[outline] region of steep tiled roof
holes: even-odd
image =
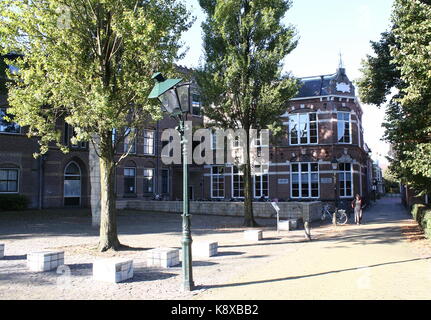
[[[328,75],[324,75],[311,77],[301,78],[300,80],[302,85],[296,98],[301,98],[318,96],[333,95],[338,95],[355,96],[355,90],[353,85],[346,75],[344,68],[338,68],[336,73]]]

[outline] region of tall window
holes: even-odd
[[[291,163],[291,198],[319,198],[319,174],[318,163]]]
[[[303,144],[315,144],[318,142],[317,117],[316,113],[304,113],[302,114],[292,114],[289,118],[290,145]]]
[[[236,198],[240,198],[244,197],[244,175],[243,171],[236,166],[233,166],[233,197]]]
[[[135,194],[136,192],[136,168],[124,168],[124,193],[127,194]]]
[[[192,94],[192,114],[197,116],[201,115],[201,100],[200,95],[196,94]]]
[[[136,139],[131,140],[133,139],[131,138],[134,134],[134,129],[127,128],[125,132],[124,145],[124,152],[128,152],[130,147],[130,154],[135,154],[136,152]]]
[[[65,169],[64,174],[64,205],[79,206],[81,197],[81,171],[79,166],[74,162],[70,162]]]
[[[144,169],[143,177],[144,179],[143,181],[144,185],[143,192],[146,193],[153,193],[154,191],[154,169]]]
[[[254,194],[255,198],[267,197],[269,196],[268,183],[268,172],[261,166],[257,166],[256,168],[256,172],[253,178],[254,178],[254,186],[255,186],[254,190]]]
[[[339,163],[338,183],[339,185],[339,193],[340,197],[352,197],[353,195],[353,191],[352,184],[353,178],[352,167],[351,163]]]
[[[169,169],[162,169],[161,172],[161,180],[162,184],[161,189],[162,187],[162,193],[169,193]]]
[[[213,166],[211,169],[211,180],[212,192],[211,197],[214,198],[224,198],[224,174],[225,170],[224,166]]]
[[[17,124],[13,122],[6,121],[5,117],[7,116],[6,109],[7,108],[0,108],[0,133],[6,133],[19,134],[21,130],[20,126]]]
[[[351,143],[351,128],[350,113],[346,112],[338,112],[337,115],[337,128],[338,142],[341,143]]]
[[[148,130],[144,130],[144,154],[150,155],[154,155],[154,131]]]
[[[0,169],[0,193],[14,193],[18,192],[18,182],[19,170],[17,169]]]

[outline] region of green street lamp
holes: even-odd
[[[159,71],[151,77],[156,83],[148,98],[158,98],[162,105],[162,109],[168,113],[179,121],[179,131],[181,136],[183,168],[183,219],[182,258],[183,286],[184,291],[189,291],[193,290],[194,286],[192,271],[192,246],[191,228],[189,208],[188,183],[188,151],[187,147],[188,143],[185,133],[185,122],[190,111],[190,83],[179,84],[183,79],[165,79]]]

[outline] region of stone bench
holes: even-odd
[[[247,240],[254,241],[258,241],[263,239],[263,234],[262,230],[257,230],[257,229],[255,230],[245,230],[244,233],[244,239]]]
[[[157,267],[168,268],[179,264],[179,250],[172,248],[156,248],[147,251],[147,266],[151,267],[152,266]]]
[[[218,242],[202,241],[200,242],[193,242],[192,245],[192,255],[198,257],[210,257],[216,255],[217,255],[218,249]]]
[[[278,230],[283,231],[288,231],[297,229],[297,220],[295,219],[288,219],[290,220],[285,220],[279,221],[278,226]]]
[[[49,271],[55,269],[64,264],[64,251],[42,251],[38,252],[34,252],[27,255],[27,265],[30,271],[41,272]]]
[[[0,258],[1,260],[4,256],[4,249],[5,245],[4,244],[0,244]]]
[[[119,258],[112,258],[108,259],[104,259],[98,260],[93,263],[93,279],[99,281],[103,281],[107,282],[116,283],[124,281],[133,277],[133,260],[129,259]]]

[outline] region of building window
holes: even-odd
[[[258,166],[257,165],[255,174],[253,178],[254,178],[254,186],[255,186],[254,190],[254,194],[255,198],[259,198],[263,197],[267,198],[269,196],[268,181],[268,172],[262,166]]]
[[[211,184],[212,188],[211,197],[214,198],[224,198],[224,179],[225,167],[223,166],[215,166],[211,167]]]
[[[170,193],[169,192],[169,169],[162,169],[161,172],[161,184],[162,182],[161,188],[162,188],[161,192],[164,194]]]
[[[291,198],[319,198],[319,172],[318,163],[291,163]]]
[[[124,193],[127,194],[135,194],[136,192],[136,168],[124,168]]]
[[[340,197],[352,197],[353,195],[353,191],[352,184],[353,178],[352,167],[351,163],[339,163],[339,171],[338,175],[339,193]]]
[[[193,115],[200,116],[201,114],[201,100],[200,95],[196,94],[192,94],[192,113]]]
[[[19,170],[17,169],[0,169],[0,193],[17,193],[18,191],[18,184]]]
[[[244,196],[244,174],[242,170],[238,167],[237,166],[233,166],[233,197],[236,198],[243,198]]]
[[[81,171],[79,166],[75,162],[71,162],[65,167],[64,178],[64,205],[66,206],[70,205],[71,206],[79,206],[81,197]]]
[[[132,142],[131,136],[133,136],[135,134],[133,129],[127,128],[125,132],[124,143],[124,153],[130,152],[129,153],[131,154],[135,154],[136,152],[136,139],[132,139],[134,140]],[[129,150],[130,147],[130,151]]]
[[[21,127],[17,124],[13,122],[6,121],[5,117],[7,116],[6,109],[7,108],[0,108],[0,133],[6,133],[15,134],[19,134],[21,131]]]
[[[154,155],[154,131],[148,130],[144,130],[144,154],[149,155]]]
[[[318,141],[317,116],[316,113],[304,113],[302,114],[294,114],[289,117],[289,129],[290,143],[291,145],[304,144],[316,144]]]
[[[143,192],[146,193],[153,193],[154,191],[154,169],[144,169],[143,178],[144,176],[144,182],[143,180],[144,185]]]
[[[87,149],[88,147],[88,143],[84,141],[81,141],[76,144],[72,144],[71,141],[71,139],[74,135],[75,137],[76,132],[73,126],[71,126],[66,122],[64,122],[63,142],[64,145],[66,146],[70,146],[71,148],[78,149]]]
[[[338,142],[341,143],[351,143],[351,128],[350,113],[346,112],[338,112],[337,115],[337,128]]]

